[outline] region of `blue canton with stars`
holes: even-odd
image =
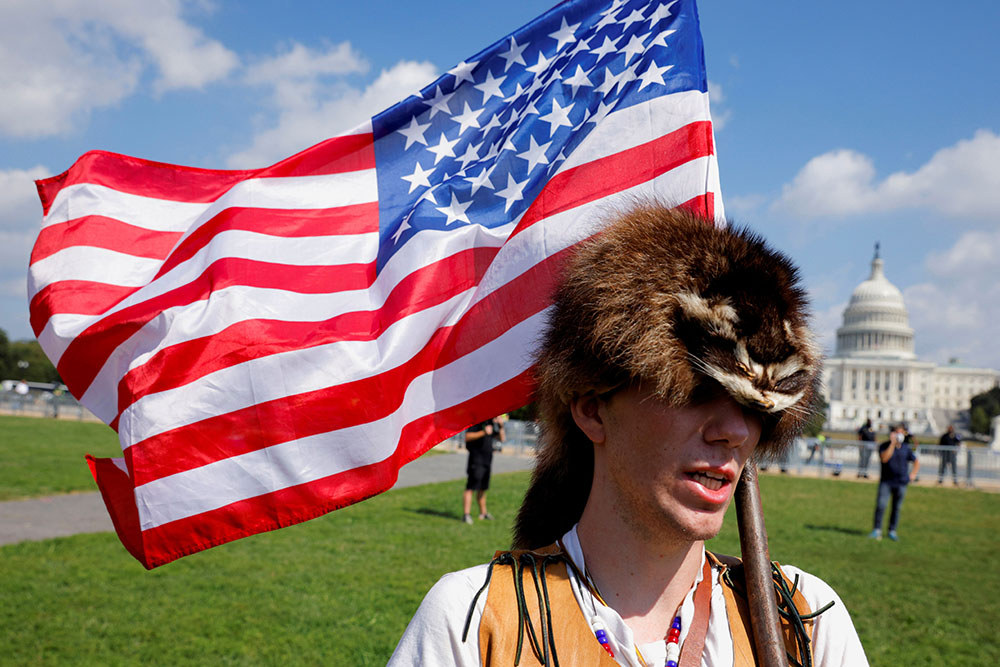
[[[372,119],[379,199],[380,245],[376,269],[380,271],[391,256],[421,229],[447,230],[473,224],[491,227],[504,225],[523,213],[562,163],[597,124],[612,111],[670,93],[691,90],[707,91],[701,39],[694,0],[616,0],[612,1],[569,0],[447,72],[435,82]]]

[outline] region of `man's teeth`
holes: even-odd
[[[700,472],[696,472],[691,474],[695,480],[710,490],[717,490],[721,488],[725,482],[725,478]]]

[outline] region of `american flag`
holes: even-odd
[[[532,353],[561,263],[576,243],[596,232],[608,214],[638,199],[651,197],[722,218],[702,47],[694,1],[570,0],[495,43],[364,125],[264,169],[221,171],[174,166],[103,152],[86,153],[66,173],[37,182],[45,217],[28,272],[31,321],[36,335],[75,397],[118,432],[124,457],[88,460],[124,546],[148,568],[234,539],[300,522],[391,488],[399,468],[454,432],[530,401]]]

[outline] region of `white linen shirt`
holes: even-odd
[[[471,601],[484,582],[488,565],[484,564],[444,575],[429,591],[406,629],[389,662],[389,667],[403,667],[411,665],[457,665],[463,667],[478,667],[481,663],[478,634],[479,626],[488,593],[488,588],[478,599],[472,616],[467,640],[463,642],[461,636]],[[834,606],[815,619],[813,648],[814,664],[818,667],[866,667],[868,662],[846,607],[831,587],[820,579],[795,567],[782,565],[782,569],[791,580],[799,575],[799,588],[811,609],[816,610],[834,600]],[[598,601],[570,570],[571,585],[578,604],[590,623],[595,616],[604,624],[617,663],[625,667],[642,667],[637,650],[648,667],[663,667],[666,659],[666,645],[664,639],[635,647],[632,631],[616,611]],[[734,661],[733,644],[718,568],[712,567],[711,611],[702,659],[702,667],[731,667]],[[585,561],[574,526],[561,540],[565,550],[580,572],[585,572]],[[701,580],[703,570],[699,568],[697,577],[681,606],[682,630],[680,640],[682,645],[694,615],[693,590]]]

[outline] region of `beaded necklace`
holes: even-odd
[[[595,599],[601,602],[605,607],[609,607],[597,588],[590,573],[588,568],[584,577],[579,577],[586,585],[591,595],[591,600],[593,615],[591,619],[591,626],[594,630],[596,639],[611,658],[615,657],[608,638],[605,626],[597,614],[596,607],[593,601]],[[678,667],[681,653],[679,639],[682,627],[681,612],[682,601],[676,610],[675,616],[665,638],[666,646],[666,656],[665,667]],[[698,584],[699,589],[706,585],[711,586],[711,571],[710,566],[704,568],[702,580]],[[634,645],[636,656],[642,666],[646,667],[647,663],[637,645]]]

